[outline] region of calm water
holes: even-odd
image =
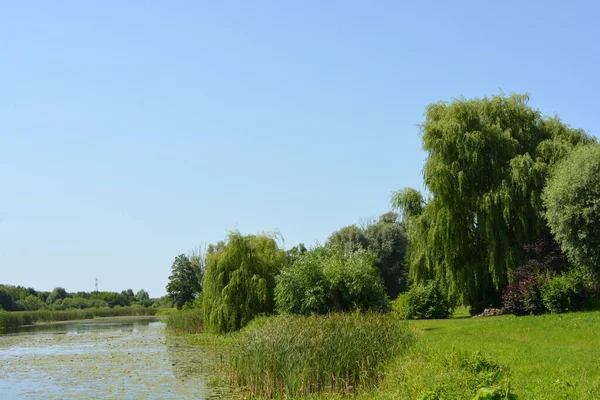
[[[219,398],[223,396],[208,387],[210,372],[216,357],[208,349],[187,346],[183,339],[166,335],[164,323],[154,318],[108,318],[90,321],[80,321],[20,328],[15,332],[0,336],[0,399],[23,398],[41,399],[90,398],[146,399],[196,399]]]

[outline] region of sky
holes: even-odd
[[[69,291],[92,290],[97,277],[100,290],[146,289],[154,297],[164,295],[174,256],[225,238],[231,229],[246,233],[280,232],[287,247],[326,241],[330,233],[361,218],[373,218],[389,210],[390,193],[407,186],[422,189],[423,153],[418,125],[423,122],[425,106],[435,102],[505,93],[530,93],[532,106],[549,115],[558,114],[564,122],[599,137],[600,45],[599,3],[572,1],[418,1],[407,2],[387,1],[188,1],[166,2],[132,1],[5,1],[0,10],[0,282],[48,290],[60,285]]]

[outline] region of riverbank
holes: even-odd
[[[104,317],[131,316],[155,316],[161,310],[157,308],[147,308],[123,307],[121,308],[98,308],[78,310],[79,309],[57,311],[51,310],[28,311],[0,312],[0,333],[13,328],[45,322],[54,322],[78,320],[90,319]]]
[[[382,378],[372,387],[357,394],[359,399],[473,399],[481,389],[495,391],[497,395],[516,394],[519,399],[600,399],[600,337],[597,333],[597,328],[600,324],[600,311],[551,315],[516,317],[511,315],[483,318],[469,318],[463,313],[452,319],[411,321],[409,325],[417,338],[415,344],[392,360],[384,362]],[[221,347],[225,351],[241,344],[249,332],[244,331],[224,336],[205,334],[183,335],[189,345]],[[278,317],[271,317],[261,321],[259,329],[249,328],[262,334],[266,343],[277,325]],[[339,398],[344,396],[325,392],[320,394],[318,398]],[[294,333],[300,332],[301,321],[296,321]],[[232,379],[225,377],[223,382],[234,383]],[[255,341],[261,342],[260,336],[254,335]]]

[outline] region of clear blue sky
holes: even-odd
[[[600,7],[592,2],[538,1],[469,2],[241,1],[181,1],[175,2],[121,1],[68,1],[4,2],[0,15],[0,282],[48,290],[60,285],[69,291],[93,290],[96,277],[102,290],[147,289],[151,296],[163,295],[173,258],[195,246],[218,241],[234,228],[244,233],[279,230],[287,246],[325,240],[331,232],[362,217],[375,217],[388,210],[389,193],[404,186],[420,187],[423,161],[418,127],[427,104],[460,96],[479,97],[499,92],[530,92],[532,105],[599,136]]]

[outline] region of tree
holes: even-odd
[[[231,232],[226,242],[221,242],[216,246],[209,246],[206,258],[206,269],[204,281],[203,301],[205,329],[210,332],[228,332],[237,330],[244,326],[257,315],[273,313],[274,307],[274,296],[275,278],[285,262],[285,253],[278,246],[274,236],[265,234],[244,236],[237,232]]]
[[[187,303],[195,300],[202,290],[202,284],[199,278],[199,273],[197,269],[198,264],[194,264],[190,258],[184,254],[180,254],[175,259],[172,265],[172,273],[169,277],[169,281],[166,287],[167,294],[179,310]]]
[[[369,244],[368,238],[366,237],[363,229],[355,225],[351,225],[342,228],[339,230],[331,234],[326,244],[334,246],[342,246],[346,251],[353,252],[362,249],[368,248]]]
[[[140,305],[144,307],[148,307],[150,306],[152,302],[150,301],[149,294],[144,289],[140,289],[136,294],[135,297],[135,301]]]
[[[379,271],[389,298],[395,298],[405,287],[405,273],[404,268],[407,243],[407,237],[405,229],[398,220],[398,214],[394,212],[389,212],[380,216],[377,222],[371,221],[362,228],[355,225],[347,226],[331,234],[325,245],[335,247],[342,247],[345,252],[354,252],[360,250],[370,250],[376,255],[375,264]]]
[[[422,126],[423,148],[428,154],[423,172],[425,185],[431,197],[419,214],[418,197],[414,193],[396,197],[406,201],[393,203],[409,218],[410,262],[410,276],[413,281],[424,283],[432,278],[453,298],[477,308],[498,304],[500,300],[499,292],[508,282],[508,271],[521,263],[523,245],[534,240],[545,225],[541,193],[545,185],[549,170],[575,146],[592,140],[583,131],[570,128],[557,118],[542,117],[540,112],[528,106],[528,95],[499,95],[488,98],[468,100],[463,98],[447,103],[436,103],[427,107],[425,121]]]
[[[398,214],[392,212],[388,212],[380,217],[378,222],[370,225],[366,228],[365,235],[369,244],[367,248],[375,254],[375,265],[379,271],[388,296],[393,299],[406,289],[405,278],[405,260],[408,242],[406,231],[404,227],[398,222]]]
[[[546,216],[552,232],[564,251],[573,263],[600,277],[600,145],[581,146],[559,163],[544,192],[544,203],[547,209]]]
[[[60,287],[57,287],[53,289],[53,290],[50,294],[46,300],[47,304],[51,305],[55,302],[59,300],[65,299],[68,295],[68,294],[64,288]]]

